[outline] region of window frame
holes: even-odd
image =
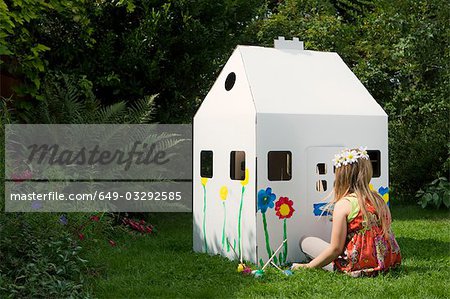
[[[201,150],[200,153],[200,177],[205,178],[213,178],[214,174],[214,154],[213,150]],[[204,176],[205,173],[203,171],[203,153],[211,153],[211,176]]]
[[[242,150],[233,150],[235,151],[230,151],[230,155],[229,166],[230,172],[229,172],[231,181],[232,180],[236,180],[241,181],[245,179],[246,160],[246,152]],[[244,163],[244,169],[241,168],[240,171],[243,172],[243,178],[234,178],[234,174],[237,172],[232,170],[236,170],[236,153],[242,153],[244,154],[243,158],[244,157],[243,161]],[[233,153],[234,155],[234,162],[233,159]],[[233,164],[233,168],[232,166]]]
[[[293,161],[292,152],[288,150],[275,150],[273,151],[268,151],[267,154],[267,179],[270,181],[288,181],[292,180],[292,167]],[[288,175],[288,179],[274,179],[274,178],[270,176],[271,172],[271,154],[274,153],[287,153],[287,158],[289,173],[287,170],[286,173]]]

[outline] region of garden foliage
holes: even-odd
[[[271,46],[275,36],[298,37],[305,41],[305,49],[337,52],[358,77],[373,96],[386,111],[389,117],[390,182],[391,194],[395,200],[415,201],[415,193],[422,186],[441,176],[448,176],[450,163],[449,156],[449,88],[450,84],[448,68],[449,56],[449,37],[448,20],[450,16],[450,8],[447,1],[414,1],[410,0],[392,1],[350,1],[344,0],[326,1],[304,0],[285,0],[276,7],[276,11],[264,8],[262,16],[250,24],[243,39],[244,43]]]
[[[18,1],[0,0],[0,62],[2,81],[12,79],[15,94],[4,94],[2,89],[0,140],[0,165],[4,165],[4,123],[178,123],[189,122],[235,46],[239,44],[271,46],[277,36],[298,37],[305,42],[305,49],[337,52],[389,115],[390,184],[392,201],[418,202],[423,206],[449,207],[449,185],[446,179],[450,170],[449,115],[449,35],[450,4],[443,0],[356,1],[342,0],[276,0],[194,1],[133,0],[89,1],[24,0]],[[80,238],[60,223],[59,215],[45,214],[3,214],[0,219],[0,297],[38,297],[45,294],[51,297],[87,297],[91,295],[84,285],[85,264],[80,255]],[[0,183],[0,209],[4,209],[4,185]],[[82,219],[68,215],[74,225]],[[4,171],[0,168],[0,177],[4,182]],[[90,235],[102,235],[100,231]]]
[[[449,35],[448,22],[450,11],[448,2],[443,0],[400,1],[296,0],[274,1],[161,1],[41,1],[31,0],[16,2],[0,0],[1,17],[0,50],[3,74],[17,78],[22,83],[16,88],[18,95],[32,95],[13,102],[13,108],[18,110],[18,121],[27,122],[58,121],[62,118],[79,122],[89,119],[122,120],[118,115],[132,105],[139,109],[151,95],[158,94],[154,101],[154,120],[163,123],[189,122],[234,47],[239,44],[272,46],[274,38],[280,35],[290,38],[296,36],[305,41],[306,49],[338,52],[389,115],[390,177],[391,194],[396,200],[415,201],[414,195],[421,187],[439,177],[448,175],[450,162],[448,158],[449,110]],[[72,97],[76,92],[77,105],[64,107],[67,116],[49,114],[46,106],[35,100],[46,100],[63,107],[55,101],[65,96]],[[87,112],[90,104],[92,109],[100,109],[98,105],[112,105],[100,115]],[[51,82],[53,77],[58,81],[59,89]],[[37,105],[43,113],[36,113]]]

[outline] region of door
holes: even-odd
[[[307,206],[314,220],[311,228],[313,236],[320,237],[329,243],[331,236],[331,229],[332,225],[331,218],[331,214],[326,211],[326,206],[333,197],[332,191],[334,182],[334,166],[332,160],[334,158],[334,154],[338,153],[344,147],[309,147],[307,150]]]

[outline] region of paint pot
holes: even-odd
[[[250,267],[246,266],[245,266],[242,272],[242,274],[247,275],[253,274],[252,273],[252,271]]]
[[[242,263],[240,263],[237,268],[237,272],[239,273],[243,272],[246,267],[246,265]]]
[[[261,278],[263,276],[264,272],[264,270],[253,270],[252,273],[253,274],[255,278]]]
[[[286,276],[290,276],[293,275],[292,271],[288,269],[286,270],[283,271],[283,272]]]

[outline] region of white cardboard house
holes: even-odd
[[[242,253],[244,259],[259,264],[267,258],[287,236],[288,241],[277,257],[277,264],[304,260],[298,244],[301,236],[316,236],[330,241],[331,225],[329,216],[320,216],[323,206],[329,199],[324,199],[332,189],[334,176],[332,160],[336,152],[345,147],[367,146],[374,170],[374,176],[370,184],[388,201],[388,136],[387,115],[337,53],[303,50],[303,43],[297,40],[286,40],[280,37],[275,43],[275,48],[248,46],[237,46],[195,115],[193,125],[193,246],[195,251],[222,255],[234,259]]]

